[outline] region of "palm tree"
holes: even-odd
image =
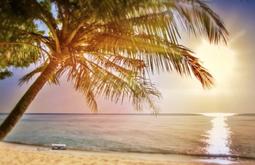
[[[83,93],[92,111],[97,111],[96,97],[100,96],[118,102],[126,99],[133,103],[137,110],[141,110],[145,105],[155,109],[153,102],[154,98],[161,95],[150,81],[149,74],[175,70],[181,75],[194,75],[201,83],[203,87],[210,87],[213,83],[213,79],[209,72],[200,64],[198,59],[194,57],[192,51],[179,43],[183,32],[188,32],[195,35],[205,35],[212,42],[226,41],[227,31],[218,15],[211,10],[208,5],[199,0],[91,0],[5,0],[0,2],[0,78],[3,79],[12,75],[9,68],[18,67],[27,67],[34,63],[37,67],[20,80],[21,84],[30,80],[33,76],[38,75],[35,80],[4,121],[0,127],[0,139],[4,138],[11,130],[19,120],[38,93],[47,82],[58,84],[60,77],[67,77],[67,80],[73,82],[75,89]]]

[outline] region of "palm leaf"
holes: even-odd
[[[193,52],[180,43],[184,31],[199,36],[206,36],[212,42],[226,41],[228,33],[222,21],[216,13],[212,11],[204,1],[200,0],[128,0],[44,0],[40,1],[34,0],[26,0],[22,1],[11,0],[0,2],[0,56],[0,69],[7,72],[10,67],[27,67],[34,62],[42,65],[20,79],[21,84],[28,81],[36,74],[40,74],[49,63],[53,61],[57,63],[52,74],[48,79],[48,83],[59,84],[61,77],[67,77],[67,81],[72,81],[76,90],[82,92],[92,110],[97,111],[96,97],[101,96],[116,102],[126,99],[133,103],[140,110],[146,102],[149,107],[155,108],[154,97],[160,97],[159,93],[150,80],[149,75],[166,71],[175,71],[181,75],[194,75],[201,83],[204,88],[213,86],[213,77],[200,63]],[[45,29],[40,31],[37,22],[44,25]]]

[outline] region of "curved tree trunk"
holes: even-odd
[[[19,101],[11,112],[8,116],[3,122],[0,127],[0,140],[1,140],[11,131],[27,109],[30,104],[31,103],[42,88],[49,79],[56,69],[57,63],[57,62],[53,61],[55,62],[50,62],[48,66],[46,68],[41,74],[34,82],[29,88],[23,96]]]

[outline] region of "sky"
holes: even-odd
[[[200,38],[186,37],[183,41],[184,44],[192,49],[200,59],[204,66],[212,73],[215,78],[215,85],[212,89],[204,90],[195,78],[185,77],[181,77],[174,72],[168,73],[163,73],[159,75],[153,75],[152,80],[157,88],[160,90],[162,95],[160,99],[155,101],[159,108],[161,113],[194,113],[217,112],[240,113],[255,113],[254,107],[255,95],[254,89],[255,79],[255,67],[254,63],[255,59],[255,18],[255,0],[210,0],[209,4],[214,11],[220,15],[230,33],[228,44],[210,45],[206,39]],[[72,85],[63,81],[60,86],[48,85],[43,88],[29,108],[26,112],[33,113],[89,113],[90,111],[83,96],[72,88]],[[0,81],[0,112],[10,112],[19,99],[24,93],[30,84],[18,86],[18,79],[27,72],[18,68],[12,78]],[[132,106],[128,103],[118,104],[112,103],[101,98],[98,98],[99,110],[103,113],[135,113]],[[152,111],[147,109],[143,111],[147,113]]]

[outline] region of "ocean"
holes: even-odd
[[[5,140],[7,142],[11,142],[45,146],[49,146],[53,143],[65,143],[69,149],[91,151],[105,151],[126,152],[156,154],[168,154],[187,155],[197,157],[205,157],[220,160],[227,160],[231,161],[248,159],[255,162],[255,115],[247,114],[226,114],[220,113],[218,114],[189,114],[145,115],[126,115],[106,114],[102,115],[66,114],[26,114],[23,118]],[[4,119],[6,115],[0,115],[0,123]]]

